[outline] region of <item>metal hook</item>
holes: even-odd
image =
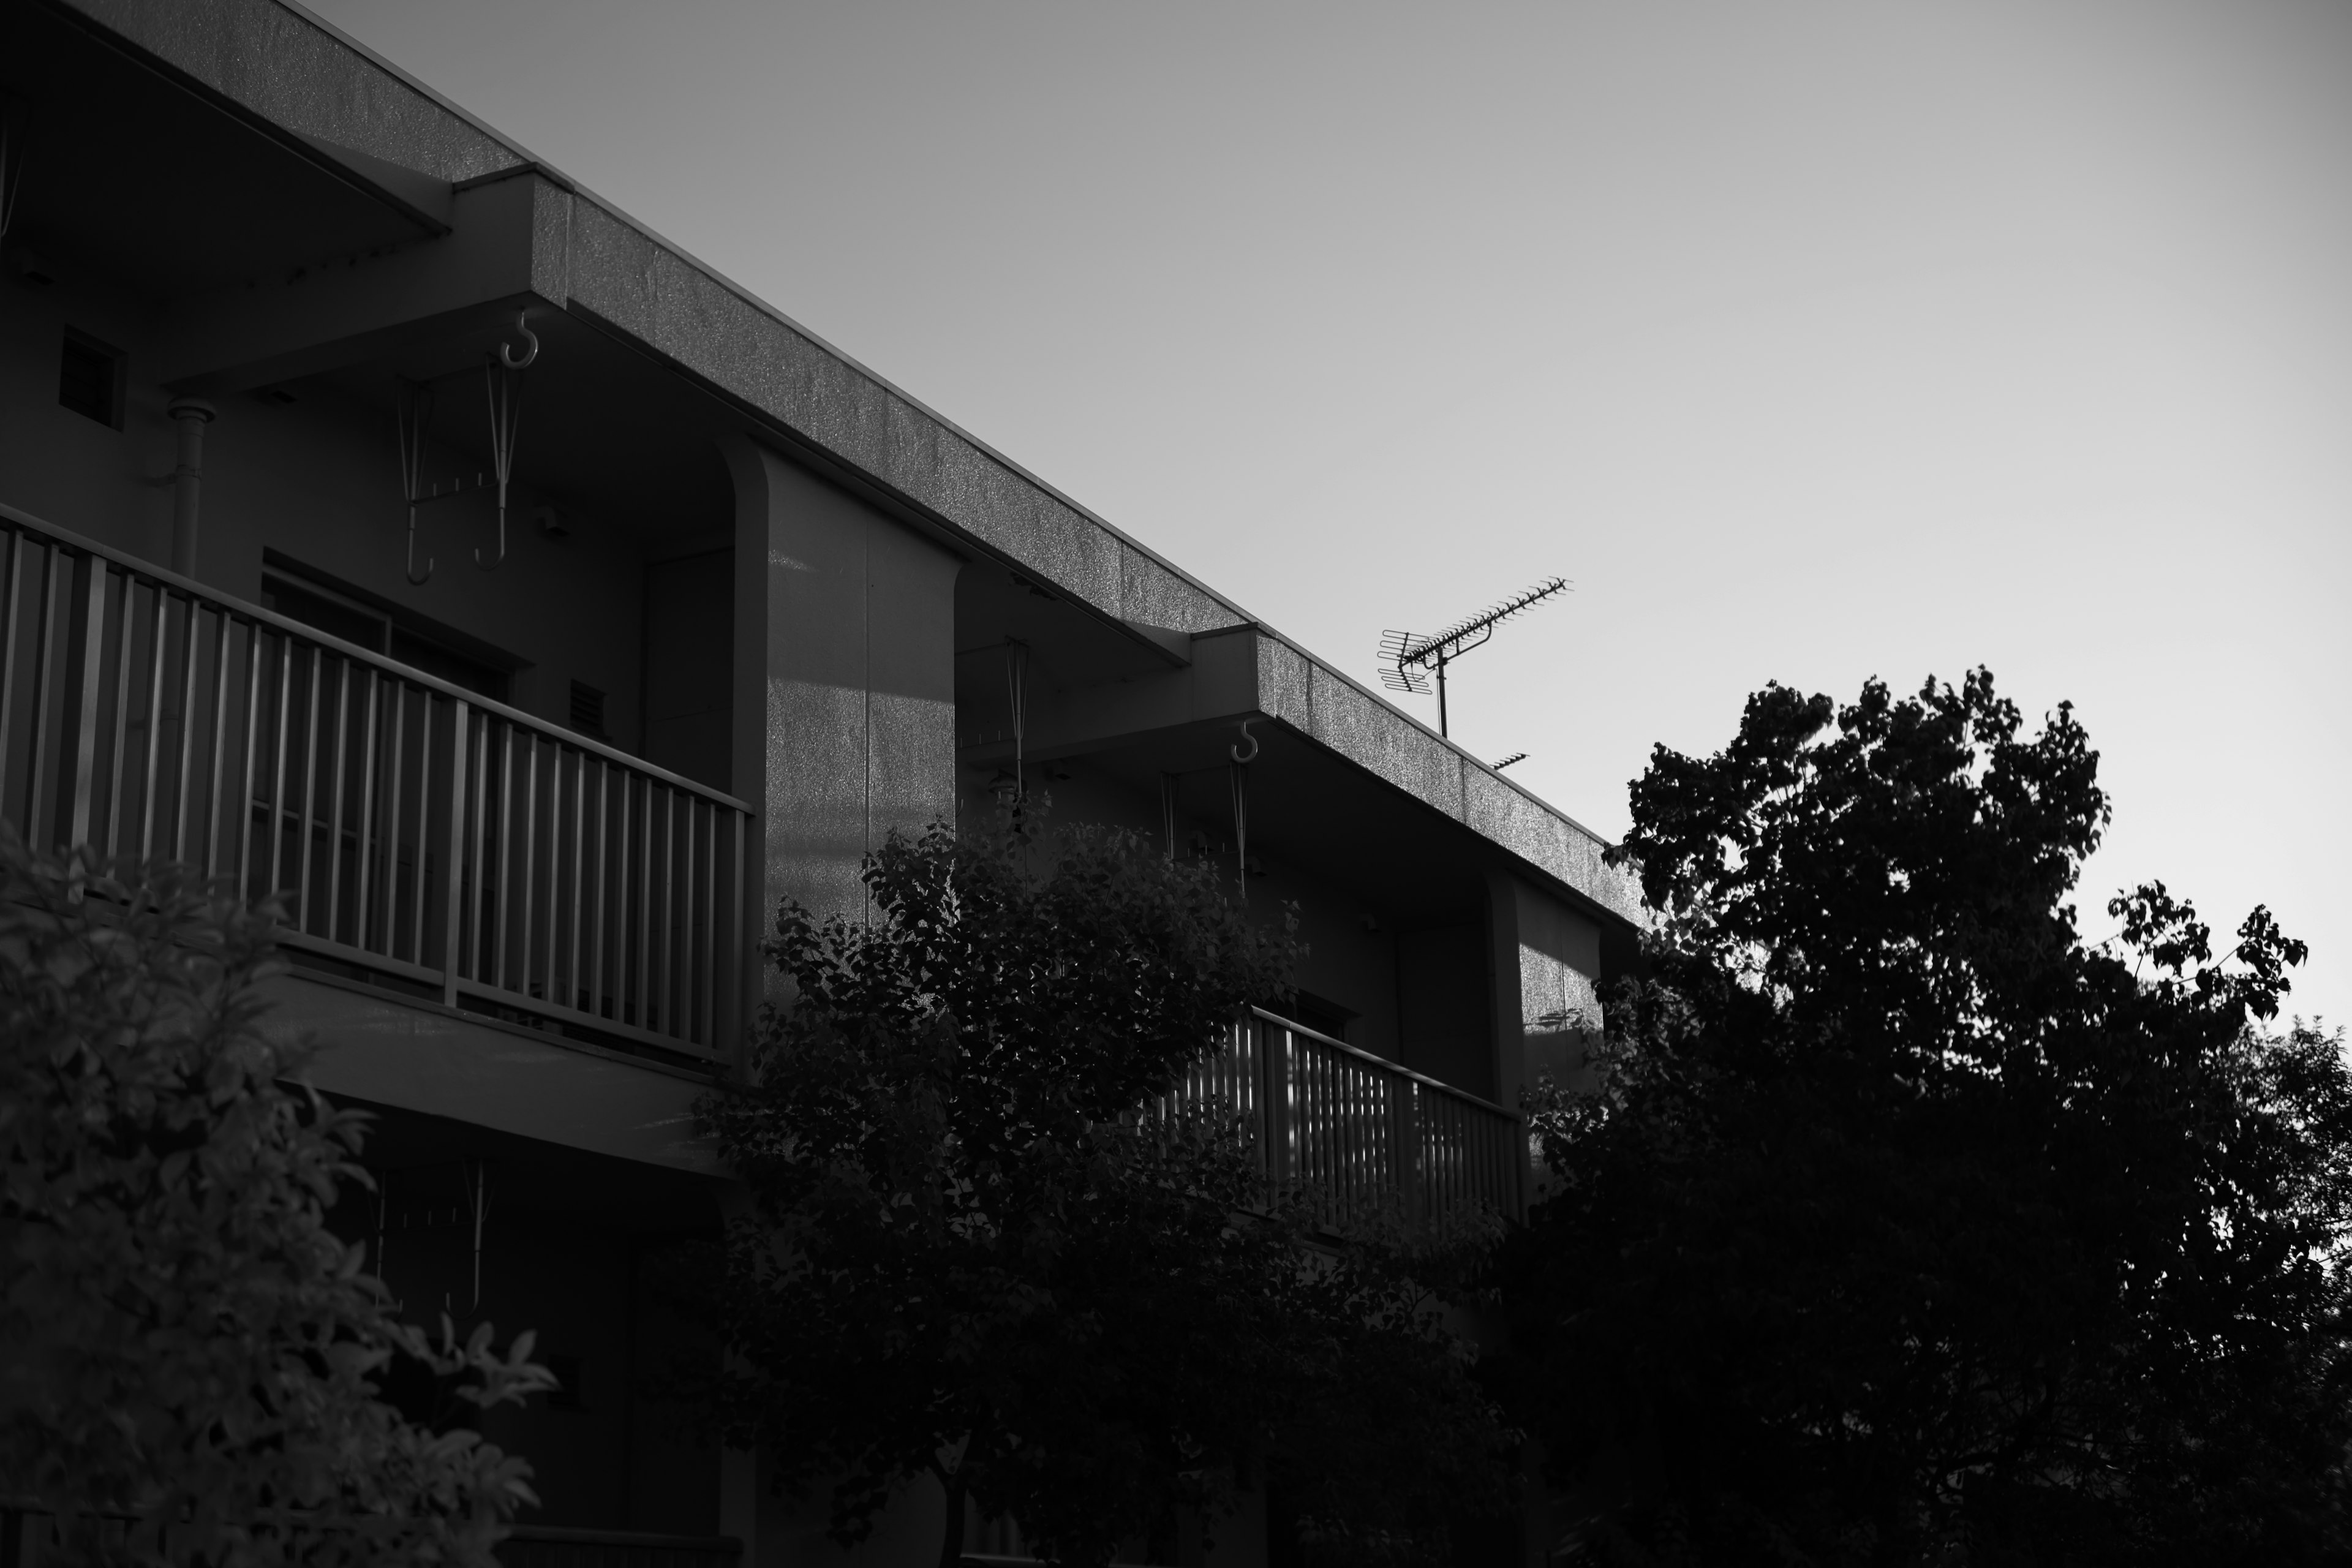
[[[398,440],[404,498],[407,505],[406,579],[412,586],[421,586],[432,577],[436,563],[429,555],[421,574],[415,569],[415,553],[417,506],[420,497],[420,479],[425,431],[431,416],[432,395],[429,387],[422,384],[405,384],[396,404],[396,433]]]
[[[531,337],[531,350],[517,361],[501,342],[495,356],[485,364],[486,390],[489,410],[492,457],[498,483],[498,549],[496,558],[484,563],[478,547],[473,552],[476,564],[485,570],[495,570],[503,563],[507,554],[506,525],[509,485],[519,424],[522,369],[535,359],[538,350],[537,338]]]
[[[1259,752],[1259,742],[1249,731],[1249,721],[1244,720],[1238,724],[1243,739],[1248,748],[1246,753],[1237,745],[1230,749],[1232,760],[1235,764],[1246,764],[1255,761]]]
[[[497,353],[499,362],[509,370],[521,370],[529,367],[535,360],[540,350],[540,341],[528,326],[527,312],[518,312],[517,330],[528,343],[528,350],[519,358],[514,355],[507,343],[502,341],[497,345]]]

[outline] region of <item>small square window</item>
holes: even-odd
[[[604,735],[604,712],[605,692],[573,679],[570,687],[570,724],[575,731],[600,738]]]
[[[121,352],[69,327],[65,331],[60,365],[59,405],[117,430],[122,428],[126,360]]]

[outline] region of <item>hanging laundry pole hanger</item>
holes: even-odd
[[[1484,645],[1497,626],[1540,603],[1572,588],[1566,579],[1555,575],[1429,637],[1400,630],[1384,631],[1380,647],[1383,685],[1393,690],[1426,695],[1431,690],[1429,676],[1433,670],[1442,736],[1449,734],[1445,684],[1447,666],[1465,653]]]
[[[422,381],[402,380],[395,416],[403,494],[407,509],[407,552],[405,575],[412,585],[423,585],[432,575],[436,563],[428,555],[421,573],[416,566],[416,515],[418,507],[496,485],[497,553],[486,562],[479,548],[473,551],[475,562],[482,570],[494,570],[505,562],[509,490],[519,425],[523,373],[538,358],[541,343],[529,326],[527,312],[519,312],[514,328],[525,345],[520,353],[502,339],[487,356],[483,370],[489,418],[492,468],[471,476],[425,483],[422,479],[424,445],[434,406],[433,384],[450,375]]]

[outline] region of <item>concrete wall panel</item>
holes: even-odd
[[[656,333],[655,272],[659,248],[650,238],[593,201],[583,197],[575,200],[570,231],[572,249],[567,265],[569,297],[616,328],[650,343]]]
[[[762,804],[765,872],[753,917],[764,929],[779,899],[790,897],[820,913],[862,914],[866,906],[858,865],[894,826],[912,831],[955,814],[953,601],[960,560],[897,521],[777,454],[739,440],[727,451],[737,490],[736,608],[741,628],[736,646],[737,793]]]
[[[1261,636],[1257,640],[1258,709],[1309,736],[1317,734],[1314,696],[1314,668],[1313,662],[1286,642]]]

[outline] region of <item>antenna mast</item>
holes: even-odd
[[[1444,677],[1447,664],[1488,640],[1495,626],[1539,603],[1571,588],[1567,581],[1556,575],[1427,637],[1401,630],[1384,631],[1380,646],[1383,683],[1389,689],[1426,695],[1431,689],[1427,672],[1434,671],[1442,737],[1449,733]]]

